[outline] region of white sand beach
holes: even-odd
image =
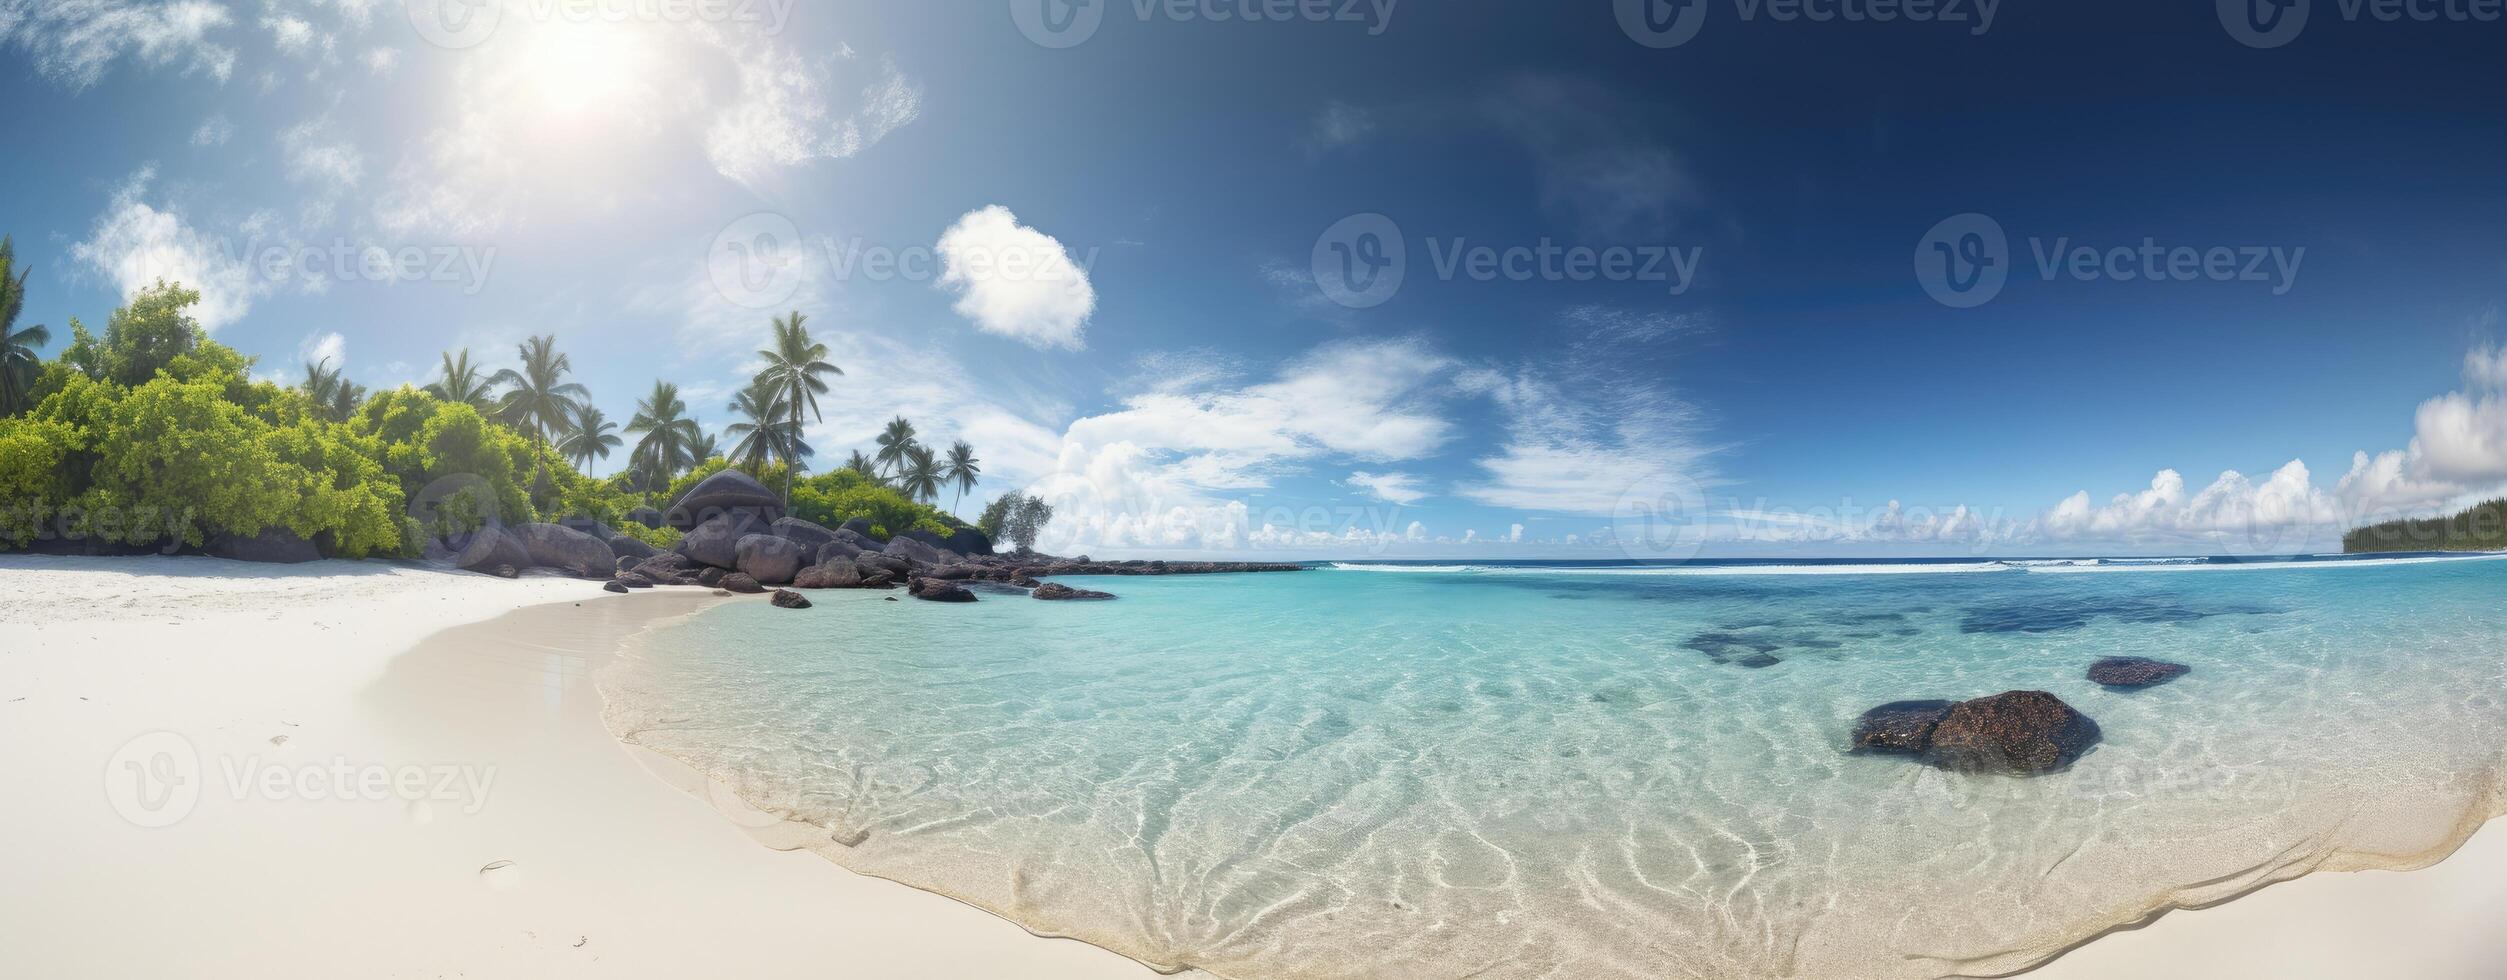
[[[590,670],[633,631],[717,600],[691,590],[610,596],[592,582],[554,578],[507,580],[374,563],[256,566],[200,558],[81,559],[9,556],[0,569],[0,760],[13,777],[0,817],[0,973],[32,977],[590,976],[1147,977],[1148,969],[1091,945],[1038,937],[974,907],[757,843],[700,796],[676,788],[604,731]],[[2456,978],[2493,975],[2507,942],[2489,923],[2507,899],[2507,832],[2493,824],[2448,860],[2424,871],[2315,874],[2206,910],[2178,912],[2090,943],[2032,975],[2063,978],[2143,976]]]

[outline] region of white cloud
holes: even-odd
[[[1510,542],[1522,542],[1525,532],[1525,525],[1518,523],[1510,525],[1510,530],[1506,540]]]
[[[171,208],[161,209],[143,200],[156,174],[152,165],[141,169],[117,191],[85,240],[72,245],[73,256],[114,283],[125,301],[163,278],[200,291],[201,301],[191,312],[205,328],[212,331],[241,319],[256,296],[266,291],[223,237],[204,233]]]
[[[307,336],[300,344],[297,352],[298,358],[303,364],[319,364],[327,361],[330,368],[336,370],[344,368],[347,363],[345,338],[337,331]]]
[[[1377,499],[1397,505],[1405,506],[1414,504],[1427,496],[1425,489],[1419,485],[1417,477],[1407,473],[1393,472],[1379,474],[1360,471],[1351,473],[1347,481],[1350,485],[1365,490]]]
[[[724,42],[738,76],[739,95],[728,105],[716,108],[704,139],[707,155],[718,173],[745,184],[754,184],[779,170],[819,160],[849,158],[873,146],[895,130],[913,121],[921,111],[921,88],[891,63],[882,63],[878,76],[864,87],[852,112],[840,117],[827,96],[838,61],[813,61],[764,41],[738,43]]]
[[[192,146],[205,147],[224,146],[233,136],[233,125],[224,114],[214,114],[206,119],[194,132],[190,141]]]
[[[280,137],[284,172],[291,181],[315,184],[326,190],[335,191],[352,189],[362,181],[364,170],[363,156],[334,126],[322,119],[301,124],[284,131]]]
[[[1585,515],[1622,515],[1632,506],[1678,498],[1674,505],[1694,509],[1699,490],[1715,482],[1708,449],[1695,439],[1703,423],[1697,411],[1639,365],[1634,355],[1642,344],[1693,328],[1648,317],[1612,316],[1593,309],[1569,310],[1567,325],[1584,333],[1553,362],[1529,365],[1512,372],[1482,369],[1460,379],[1465,390],[1490,396],[1506,418],[1506,432],[1496,453],[1477,460],[1487,478],[1457,487],[1460,496],[1488,505],[1543,512]]]
[[[1480,103],[1483,116],[1535,157],[1541,172],[1540,194],[1545,206],[1579,221],[1585,235],[1616,241],[1656,238],[1668,232],[1700,204],[1701,193],[1679,157],[1632,121],[1643,115],[1612,92],[1595,84],[1542,75],[1527,75],[1514,78]]]
[[[363,57],[363,63],[371,74],[380,77],[387,77],[395,72],[401,61],[401,52],[397,49],[389,47],[377,47],[369,50]]]
[[[180,65],[183,74],[203,73],[222,83],[230,77],[236,56],[233,48],[210,42],[210,34],[232,23],[226,7],[204,0],[153,3],[136,0],[0,0],[0,43],[13,44],[32,53],[38,73],[73,89],[83,89],[99,81],[114,62],[126,56],[151,69]]]
[[[294,16],[282,14],[262,19],[262,26],[271,33],[274,45],[280,52],[291,55],[302,56],[312,52],[322,40],[309,21]]]
[[[1328,150],[1356,143],[1371,134],[1377,128],[1374,116],[1369,110],[1334,99],[1320,111],[1312,124],[1307,140],[1309,147],[1316,151]]]
[[[1039,348],[1083,349],[1083,329],[1096,308],[1096,297],[1085,268],[1053,237],[1017,223],[1014,213],[995,204],[969,212],[942,234],[936,247],[944,265],[940,284],[961,294],[954,308],[983,331],[1009,337]]]

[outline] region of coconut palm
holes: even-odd
[[[842,469],[854,472],[875,482],[880,481],[874,461],[857,448],[852,451]]]
[[[302,387],[317,414],[331,422],[345,422],[366,395],[367,388],[346,380],[340,370],[330,367],[331,359],[326,357],[320,361],[306,363],[306,378]]]
[[[781,390],[781,397],[789,416],[789,431],[797,436],[802,428],[802,413],[806,409],[813,419],[822,419],[815,396],[830,391],[824,375],[842,376],[842,370],[826,360],[830,353],[826,345],[813,341],[804,327],[805,316],[795,309],[786,317],[774,319],[772,347],[758,352],[767,362],[755,379],[759,384],[772,384]],[[787,467],[784,490],[785,504],[789,508],[792,474],[797,467]]]
[[[914,426],[901,415],[888,422],[876,440],[878,448],[875,458],[882,468],[883,472],[902,465],[911,449],[917,447]]]
[[[559,449],[576,463],[579,471],[588,472],[595,461],[607,458],[613,450],[623,445],[616,424],[606,419],[605,414],[596,407],[585,405],[579,410],[572,430],[565,435]]]
[[[427,384],[423,390],[442,401],[468,405],[484,414],[493,411],[495,400],[488,381],[483,377],[480,368],[472,363],[470,352],[465,348],[457,353],[447,352],[442,354],[441,375],[437,381]]]
[[[954,442],[941,466],[940,477],[947,484],[953,484],[958,491],[951,510],[955,511],[962,502],[964,493],[972,490],[978,483],[980,476],[980,462],[974,455],[971,445],[963,440]]]
[[[27,277],[31,274],[31,267],[11,277],[13,266],[13,244],[9,238],[0,236],[0,415],[12,415],[24,409],[41,359],[35,350],[50,342],[49,328],[38,324],[20,330],[13,327],[22,308]]]
[[[589,394],[585,386],[563,380],[572,371],[569,357],[555,350],[553,336],[539,336],[517,346],[522,367],[499,370],[489,383],[505,388],[496,410],[500,420],[532,434],[539,459],[539,482],[546,482],[546,450],[551,439],[570,430],[574,419]]]
[[[935,500],[942,486],[942,466],[928,447],[914,445],[907,451],[897,483],[898,489],[914,500],[928,503]]]
[[[771,458],[786,455],[786,412],[781,400],[782,388],[771,384],[754,383],[735,397],[728,407],[744,419],[727,427],[723,435],[737,439],[728,456],[735,465],[755,476]]]
[[[657,380],[651,394],[640,402],[625,431],[640,436],[633,457],[666,480],[703,460],[693,455],[695,446],[701,435],[697,422],[686,415],[687,409],[677,386]]]
[[[690,447],[690,457],[696,465],[710,460],[722,454],[718,444],[717,435],[700,432]]]

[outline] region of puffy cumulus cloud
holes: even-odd
[[[202,231],[170,206],[162,208],[145,200],[156,173],[152,165],[137,172],[117,190],[85,239],[72,245],[72,256],[115,285],[125,300],[165,279],[199,291],[201,299],[191,312],[206,330],[215,330],[242,318],[257,296],[267,292],[267,285],[258,281],[229,239]]]
[[[231,75],[236,57],[235,49],[210,41],[211,35],[231,25],[234,19],[225,6],[204,0],[149,1],[139,0],[0,0],[0,44],[13,45],[30,53],[39,74],[76,91],[98,82],[115,62],[126,57],[148,68],[178,67],[184,75],[203,74],[223,84]]]
[[[1506,419],[1505,435],[1494,453],[1476,461],[1487,477],[1457,487],[1460,496],[1488,505],[1561,514],[1627,516],[1632,508],[1698,509],[1700,491],[1716,482],[1708,448],[1696,439],[1703,426],[1701,415],[1629,355],[1632,350],[1690,329],[1681,318],[1627,317],[1589,308],[1569,311],[1563,325],[1582,334],[1554,361],[1527,365],[1514,371],[1483,369],[1465,373],[1459,380],[1463,389],[1490,397]]]
[[[347,364],[346,342],[344,336],[335,331],[307,336],[298,346],[298,357],[304,364],[321,364],[327,362],[332,369],[341,369]]]
[[[1266,488],[1277,477],[1328,459],[1399,461],[1431,455],[1449,440],[1452,426],[1438,411],[1454,361],[1414,340],[1363,340],[1327,344],[1283,365],[1272,379],[1243,387],[1145,393],[1131,397],[1117,410],[1077,419],[1065,431],[1055,467],[1029,487],[1057,508],[1050,534],[1057,548],[1186,548],[1222,550],[1244,547],[1347,546],[1353,532],[1369,542],[1402,540],[1399,528],[1373,526],[1366,518],[1390,515],[1310,509],[1311,513],[1254,515],[1242,500],[1225,499],[1221,493]]]
[[[1381,474],[1360,471],[1351,473],[1347,481],[1350,486],[1362,489],[1378,500],[1402,506],[1414,504],[1428,495],[1417,477],[1407,473],[1391,472]]]
[[[715,170],[736,181],[751,185],[773,176],[777,171],[824,159],[845,159],[861,153],[920,116],[922,88],[890,63],[884,63],[845,112],[829,93],[851,58],[812,60],[762,38],[726,39],[722,42],[737,72],[738,93],[728,104],[715,108],[703,142]]]
[[[2147,490],[2116,495],[2103,505],[2094,504],[2086,491],[2078,492],[2037,517],[2027,537],[2056,542],[2099,542],[2135,545],[2200,545],[2238,552],[2268,551],[2319,539],[2329,531],[2336,540],[2346,520],[2345,508],[2329,493],[2316,487],[2304,462],[2291,460],[2258,482],[2235,470],[2223,472],[2206,487],[2189,495],[2187,482],[2173,469],[2158,471]]]
[[[944,266],[939,285],[960,294],[954,309],[981,330],[1008,337],[1038,348],[1082,349],[1085,345],[1081,334],[1096,305],[1096,297],[1084,263],[1075,261],[1059,240],[1018,222],[1014,213],[995,204],[967,213],[941,235],[936,248]]]

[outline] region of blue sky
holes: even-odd
[[[0,3],[0,94],[11,108],[11,152],[0,158],[0,224],[36,268],[24,321],[99,325],[130,288],[159,274],[199,281],[216,335],[292,378],[308,356],[337,355],[367,385],[427,381],[440,350],[465,346],[500,364],[525,335],[554,332],[610,417],[623,420],[656,377],[677,381],[713,430],[775,312],[798,307],[848,370],[812,440],[830,466],[895,412],[978,448],[989,477],[963,507],[1021,488],[1057,501],[1056,547],[1107,554],[1269,551],[1358,556],[2037,554],[2324,550],[2361,518],[2458,504],[2507,482],[2507,411],[2493,349],[2507,267],[2499,23],[2350,20],[2330,3],[2279,47],[2243,44],[2208,4],[2062,10],[1959,6],[1964,22],[1789,19],[1761,4],[1706,4],[1699,33],[1670,48],[1641,45],[1607,3],[1326,5],[1355,19],[1300,20],[1293,5],[1107,3],[1073,35],[1021,30],[1040,2],[671,4],[518,0],[451,33],[432,0]],[[1934,240],[1961,249],[1978,213],[1997,236],[2003,286],[1938,302],[1918,272]],[[264,259],[309,247],[411,255],[416,274],[279,277]],[[1365,232],[1403,252],[1398,288],[1336,281]],[[2101,250],[2094,272],[2046,271],[2039,255],[2081,245]],[[2146,242],[2196,271],[2126,280]]]

